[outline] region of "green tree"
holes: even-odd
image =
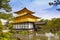
[[[50,20],[45,20],[43,21],[47,23],[42,27],[42,31],[48,32],[52,32],[55,33],[60,31],[60,18],[54,18]]]
[[[9,4],[10,0],[0,0],[0,9],[2,9],[6,11],[6,12],[10,12],[11,10],[11,8]],[[0,19],[4,19],[8,21],[7,22],[6,24],[9,24],[9,20],[10,22],[13,16],[11,15],[13,14],[8,14],[1,12],[0,13]]]
[[[3,28],[3,26],[1,20],[0,21],[0,32]]]
[[[44,25],[43,24],[42,31],[46,32],[50,32],[51,26],[51,22],[52,24],[51,20],[45,19],[47,20],[42,21],[47,23]]]
[[[0,9],[3,9],[7,11],[7,12],[11,11],[11,8],[9,4],[10,0],[0,0]]]
[[[2,22],[0,21],[0,29],[1,31],[0,31],[0,36],[1,38],[0,38],[1,40],[9,40],[12,33],[8,32],[7,34],[4,33],[4,36],[2,31],[4,27],[6,26],[7,28],[9,28],[9,30],[12,30],[13,26],[11,23],[9,23],[13,19],[13,15],[12,14],[5,14],[5,13],[1,13],[1,15],[0,15],[0,19],[4,19],[7,20],[7,23],[5,24],[5,26],[2,25]],[[9,33],[10,33],[10,34]],[[7,35],[8,34],[8,35]],[[8,36],[8,37],[7,37]]]
[[[5,10],[6,12],[10,12],[11,10],[11,8],[9,4],[10,0],[0,0],[0,10]],[[8,13],[9,14],[1,12],[0,13],[0,19],[4,19],[8,21],[7,22],[6,25],[7,23],[6,27],[8,24],[11,24],[7,27],[10,28],[11,26],[13,24],[8,23],[13,19],[13,15]],[[2,31],[4,27],[5,26],[2,26],[1,20],[0,22],[0,30],[1,28],[0,35],[0,40],[9,40],[11,38],[9,38],[11,34],[9,31],[7,34],[6,34],[2,32]],[[12,29],[10,29],[10,30],[11,30]],[[3,34],[4,34],[4,35],[3,36]]]
[[[53,26],[53,30],[56,32],[60,31],[60,18],[53,18],[52,20],[53,24],[52,22]]]
[[[2,32],[3,28],[2,21],[0,19],[0,40],[2,37]]]
[[[8,25],[10,21],[13,20],[13,15],[12,14],[0,13],[0,19],[4,19],[7,20],[6,25],[7,27],[7,23]],[[10,22],[10,24],[11,24],[11,23]],[[10,26],[10,25],[9,24],[9,26]]]

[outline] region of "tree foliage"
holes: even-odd
[[[10,20],[14,17],[13,16],[12,14],[0,13],[0,19]]]
[[[0,0],[0,9],[3,9],[7,11],[7,12],[11,11],[11,8],[9,4],[10,0]]]
[[[9,37],[11,37],[13,33],[10,32],[12,31],[6,32],[8,33],[3,33],[2,31],[5,26],[9,28],[9,30],[12,30],[13,26],[11,23],[9,23],[12,19],[13,21],[13,15],[9,13],[8,14],[3,12],[0,12],[0,19],[4,19],[8,21],[7,22],[3,27],[1,20],[0,21],[0,40],[10,40],[11,38]],[[11,10],[11,8],[9,4],[10,0],[0,0],[0,10],[5,10],[6,12],[10,12]],[[13,40],[14,40],[14,39],[13,38]]]
[[[9,4],[10,0],[0,0],[0,9],[2,9],[6,11],[6,12],[10,12],[11,10],[11,8]],[[12,14],[8,14],[6,13],[0,12],[0,19],[4,19],[8,21],[7,22],[6,24],[9,24],[9,21],[11,21],[13,17],[13,15]]]
[[[60,31],[60,18],[54,18],[50,20],[46,19],[47,20],[40,20],[47,23],[46,24],[42,26],[42,31],[47,32],[51,32],[55,33]]]
[[[3,27],[1,20],[0,21],[0,31],[2,31]]]

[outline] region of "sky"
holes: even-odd
[[[24,8],[25,7],[30,10],[36,13],[34,15],[45,19],[58,18],[60,18],[60,11],[55,10],[59,8],[60,8],[60,5],[56,6],[51,5],[53,6],[51,6],[47,3],[52,2],[55,0],[11,0],[9,3],[12,8],[12,12],[15,12],[20,10]]]

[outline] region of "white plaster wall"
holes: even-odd
[[[33,23],[29,23],[29,28],[33,28]]]

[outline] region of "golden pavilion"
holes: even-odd
[[[35,13],[31,11],[26,8],[24,8],[21,10],[14,13],[18,14],[18,16],[14,18],[13,23],[14,29],[16,29],[23,30],[21,29],[25,30],[29,30],[34,29],[35,25],[34,27],[36,21],[37,23],[39,18],[40,17],[37,17],[33,15],[31,15]]]

